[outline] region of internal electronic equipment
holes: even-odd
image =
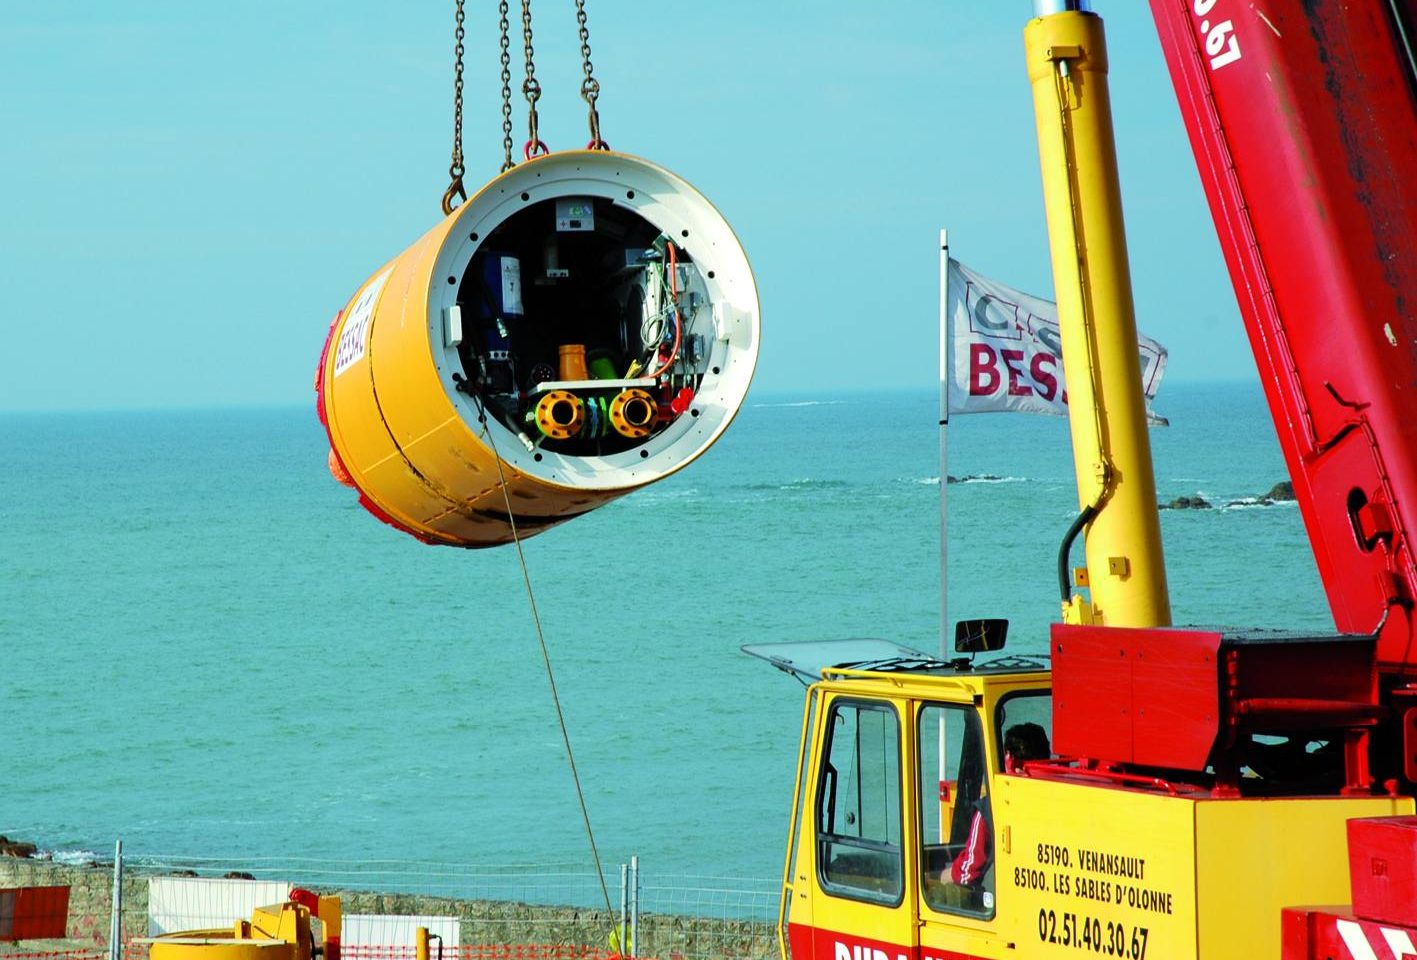
[[[689,411],[706,370],[714,320],[703,274],[685,249],[639,214],[604,197],[560,197],[532,203],[498,225],[479,245],[458,287],[457,300],[464,328],[458,351],[467,387],[487,411],[530,446],[569,455],[602,456],[635,449]]]

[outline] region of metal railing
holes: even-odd
[[[0,960],[106,960],[146,960],[146,945],[135,941],[166,931],[226,925],[249,914],[260,898],[283,899],[292,885],[341,896],[343,914],[456,920],[459,942],[445,945],[445,957],[454,960],[593,960],[614,955],[679,960],[767,960],[778,952],[773,925],[780,893],[777,879],[661,874],[642,870],[637,857],[627,858],[606,881],[620,909],[607,916],[597,874],[583,864],[559,863],[478,865],[406,860],[338,860],[305,858],[124,855],[120,848],[111,862],[75,866],[32,859],[0,858],[0,889],[62,884],[70,888],[63,940],[0,942]],[[342,950],[350,960],[402,960],[409,943],[352,943],[346,940]]]

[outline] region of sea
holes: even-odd
[[[373,520],[326,471],[326,441],[310,407],[0,415],[0,832],[69,856],[107,855],[120,838],[130,856],[228,858],[422,859],[469,864],[589,863],[591,855],[517,556],[512,548],[472,551],[426,546]],[[788,828],[804,692],[798,681],[739,651],[754,642],[878,636],[931,652],[939,649],[940,462],[937,398],[926,391],[805,396],[754,392],[721,442],[680,474],[525,542],[526,561],[597,847],[607,865],[638,855],[644,871],[742,878],[779,878]],[[1159,500],[1202,495],[1214,509],[1161,512],[1175,622],[1329,630],[1333,627],[1297,507],[1256,499],[1287,476],[1258,384],[1167,384],[1155,406],[1171,425],[1151,428]],[[1078,508],[1065,419],[995,413],[954,417],[949,427],[948,576],[949,617],[1008,617],[1008,652],[1045,654],[1048,624],[1058,617],[1057,546]]]

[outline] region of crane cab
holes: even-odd
[[[744,649],[802,677],[820,677],[808,689],[780,922],[781,946],[796,960],[897,960],[901,957],[1004,956],[1013,952],[999,920],[1023,907],[1001,894],[993,863],[993,845],[1009,838],[1009,815],[994,800],[1005,771],[1003,733],[1021,724],[1035,724],[1051,734],[1052,699],[1047,664],[1030,658],[1008,657],[975,667],[968,659],[944,661],[887,642],[858,640],[812,645],[764,645]],[[813,660],[851,666],[810,667]],[[987,638],[975,649],[992,649]]]
[[[1050,664],[1023,657],[946,661],[883,641],[764,645],[745,649],[808,681],[779,924],[782,953],[791,960],[948,960],[1013,957],[1065,958],[1083,952],[1128,960],[1236,960],[1280,956],[1281,926],[1274,918],[1298,905],[1348,903],[1350,895],[1348,824],[1364,818],[1411,817],[1413,797],[1370,783],[1359,742],[1375,714],[1350,687],[1372,656],[1373,637],[1319,637],[1196,628],[1156,630],[1053,625]],[[1175,708],[1177,690],[1209,691],[1211,705],[1189,724]],[[1045,749],[1019,750],[1019,736],[1035,724]],[[1301,677],[1276,666],[1288,661],[1310,664]],[[987,632],[971,649],[997,649]],[[1276,683],[1287,683],[1287,697],[1269,697]]]

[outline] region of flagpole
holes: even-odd
[[[940,618],[940,648],[942,659],[949,659],[952,653],[950,639],[950,622],[948,612],[948,520],[947,515],[949,388],[948,287],[949,257],[947,229],[941,228],[939,235],[940,248],[939,319],[940,395],[939,422],[939,488],[940,532],[939,536],[940,588],[939,606]]]

